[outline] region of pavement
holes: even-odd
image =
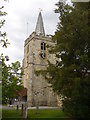
[[[0,109],[15,109],[15,107],[11,106],[0,106]]]
[[[43,106],[39,106],[39,109],[62,109],[59,107],[53,107]],[[36,107],[28,107],[28,109],[36,109]]]
[[[0,104],[0,109],[16,109],[17,107],[13,105],[9,106],[1,106]],[[59,107],[53,107],[43,106],[39,106],[39,109],[56,109],[54,110],[58,109],[62,109]],[[28,107],[28,109],[36,109],[36,107]],[[18,108],[21,109],[21,106]]]

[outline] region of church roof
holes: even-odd
[[[43,34],[41,35],[45,36],[45,34],[43,22],[42,15],[40,11],[38,18],[35,31],[37,35]]]
[[[27,88],[25,88],[21,90],[16,92],[15,94],[22,97],[25,96],[27,96]]]

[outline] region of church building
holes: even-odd
[[[41,70],[45,70],[46,69],[48,64],[47,61],[48,60],[49,60],[53,63],[55,63],[55,55],[53,54],[49,54],[48,49],[46,46],[48,45],[50,46],[54,46],[55,44],[52,40],[52,36],[50,35],[45,35],[45,32],[43,22],[42,15],[40,11],[38,18],[36,26],[35,32],[34,32],[25,40],[24,49],[23,70],[24,68],[23,82],[24,88],[27,88],[27,98],[28,106],[37,106],[35,105],[42,106],[57,106],[57,95],[55,94],[50,86],[47,81],[41,74],[38,77],[35,73],[35,71]]]

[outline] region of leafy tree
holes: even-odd
[[[6,36],[6,32],[2,32],[1,30],[2,26],[5,24],[5,20],[1,17],[4,16],[8,13],[2,11],[4,7],[5,6],[1,6],[0,4],[0,45],[3,47],[7,47],[7,44],[9,44],[7,39]],[[0,58],[0,103],[2,103],[2,64],[1,55]]]
[[[2,90],[3,94],[2,95],[2,99],[3,103],[6,103],[7,101],[7,96],[8,82],[8,76],[9,76],[7,64],[6,66],[5,61],[5,57],[4,59],[3,55],[1,55],[2,65]],[[5,89],[5,90],[4,91],[4,89]]]
[[[57,13],[59,13],[59,21],[57,29],[53,38],[54,41],[57,41],[57,46],[56,44],[55,49],[52,49],[52,52],[56,54],[57,59],[56,64],[51,64],[49,61],[47,71],[41,71],[41,72],[52,86],[54,91],[55,91],[60,95],[63,97],[63,103],[64,111],[69,115],[76,118],[83,118],[90,117],[89,110],[90,112],[90,43],[89,36],[90,28],[88,19],[89,9],[88,3],[73,3],[72,7],[63,3],[58,2],[57,4],[56,4],[58,8],[54,11]]]
[[[2,102],[2,69],[1,60],[0,63],[0,105]]]
[[[1,54],[0,59],[0,64],[1,62],[0,67],[1,72],[2,70],[2,74],[0,71],[0,102],[1,104],[1,89],[2,91],[2,103],[4,104],[8,103],[9,100],[13,98],[15,98],[16,94],[15,96],[15,92],[23,88],[21,79],[23,74],[23,72],[19,61],[15,61],[17,62],[10,64],[12,65],[6,65],[5,61],[8,61],[9,59],[9,57],[7,56],[3,56],[3,54]],[[7,13],[2,11],[4,7],[5,6],[0,6],[0,44],[2,47],[6,47],[7,49],[7,46],[9,43],[6,37],[6,32],[2,32],[1,29],[5,23],[5,21],[6,20],[2,19],[2,15],[3,16],[7,15]],[[8,0],[3,0],[6,1]]]
[[[8,15],[6,14],[8,13],[4,12],[3,11],[4,6],[0,6],[0,43],[2,47],[7,47],[7,44],[9,44],[8,39],[6,37],[6,32],[2,32],[1,29],[4,25],[5,23],[5,19],[4,19],[1,17]],[[6,1],[8,0],[3,0]]]
[[[8,101],[16,97],[16,94],[15,93],[23,88],[22,83],[22,78],[23,72],[19,61],[14,62],[16,63],[12,63],[12,64],[7,66],[5,63],[5,60],[3,56],[2,57],[2,67],[3,65],[2,70],[2,103],[4,104],[8,103]]]
[[[15,98],[17,96],[16,93],[18,91],[23,89],[22,80],[23,71],[19,61],[15,61],[17,62],[11,64],[11,66],[9,66],[9,78],[8,91],[8,96],[9,100]]]

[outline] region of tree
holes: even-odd
[[[2,11],[2,10],[4,7],[5,6],[0,6],[0,45],[3,47],[7,47],[7,44],[9,44],[7,39],[6,36],[6,32],[2,32],[1,29],[4,24],[5,24],[5,20],[1,18],[3,17],[1,16],[5,16],[7,13]],[[0,57],[0,103],[2,103],[2,62],[1,58],[2,54]]]
[[[45,77],[51,85],[53,88],[53,90],[63,97],[63,103],[64,111],[69,115],[76,118],[83,118],[90,117],[89,111],[90,111],[90,65],[90,43],[89,36],[90,28],[88,20],[89,8],[88,3],[73,3],[72,7],[63,3],[58,2],[57,4],[56,4],[58,8],[54,11],[57,13],[59,13],[59,21],[57,29],[53,38],[54,42],[56,39],[57,43],[57,46],[56,44],[54,51],[52,48],[52,52],[56,54],[57,59],[56,64],[51,64],[49,61],[48,66],[48,67],[46,71],[41,71],[41,72]]]
[[[8,39],[6,37],[6,32],[2,32],[1,29],[4,25],[5,23],[5,19],[2,18],[2,16],[6,16],[7,14],[7,13],[2,11],[2,10],[4,7],[5,6],[0,6],[0,43],[2,47],[7,47],[7,44],[9,44]],[[3,0],[5,1],[7,0]]]
[[[9,87],[8,94],[11,94],[7,97],[13,98],[16,97],[15,91],[16,92],[22,89],[23,88],[22,81],[23,71],[19,61],[15,61],[17,62],[10,64],[12,65],[8,67],[9,71],[9,82],[8,89]],[[11,91],[12,91],[12,92],[11,93]]]
[[[14,62],[16,63],[12,63],[12,64],[7,66],[5,63],[5,60],[3,56],[2,57],[2,67],[3,65],[2,70],[2,103],[5,104],[6,104],[10,101],[8,100],[13,100],[11,99],[16,98],[16,92],[22,89],[23,89],[22,80],[23,70],[22,69],[19,61]]]
[[[3,104],[7,104],[10,99],[15,98],[16,95],[15,92],[23,88],[22,83],[22,79],[21,81],[23,73],[23,72],[19,61],[15,61],[17,62],[10,64],[12,65],[7,65],[5,62],[9,60],[9,57],[7,56],[3,56],[5,55],[1,54],[0,59],[0,70],[3,72],[1,73],[0,71],[0,97],[1,98],[1,95],[2,93],[2,99],[1,99],[0,100],[0,104],[2,100],[2,102]],[[5,24],[5,20],[2,19],[2,15],[3,16],[7,15],[7,13],[2,11],[2,10],[4,7],[5,6],[1,6],[0,9],[0,19],[1,17],[0,22],[0,44],[2,47],[6,47],[6,49],[8,44],[9,44],[7,37],[6,39],[6,32],[2,32],[1,29],[1,27]],[[1,90],[3,92],[1,93]],[[6,1],[8,0],[3,0]]]
[[[0,60],[0,105],[2,102],[2,62]]]

